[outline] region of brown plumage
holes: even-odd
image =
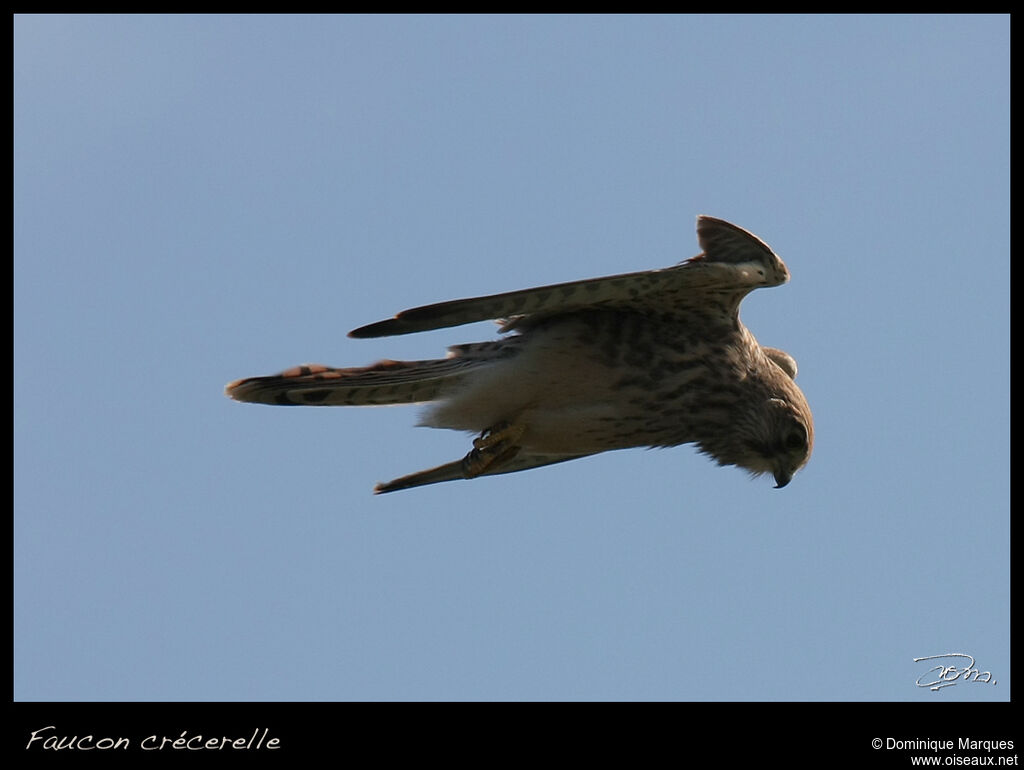
[[[771,473],[780,488],[808,461],[813,444],[813,422],[809,406],[795,382],[796,362],[780,349],[761,347],[739,319],[739,302],[752,289],[786,283],[790,274],[781,260],[756,236],[722,220],[701,216],[696,223],[702,254],[673,267],[423,306],[350,332],[351,337],[366,338],[410,333],[501,318],[503,339],[451,347],[446,359],[407,362],[383,361],[369,367],[339,369],[317,365],[298,366],[274,376],[241,379],[228,385],[225,393],[236,400],[279,405],[362,405],[430,402],[421,424],[480,434],[466,458],[380,485],[374,491],[385,492],[449,480],[518,471],[626,447],[694,444],[720,464],[740,466],[754,474]]]

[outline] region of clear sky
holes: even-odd
[[[560,17],[18,16],[14,20],[15,699],[20,700],[242,701],[447,700],[948,701],[1009,700],[1009,17]],[[539,470],[373,497],[372,484],[463,456],[467,436],[415,427],[419,407],[287,409],[233,403],[221,395],[225,382],[312,361],[339,366],[442,356],[446,345],[494,338],[490,323],[382,340],[348,340],[346,332],[417,304],[670,265],[696,254],[695,215],[720,216],[758,234],[786,260],[793,281],[748,297],[742,318],[762,343],[790,351],[817,422],[814,457],[786,489],[711,462],[690,448],[621,451]],[[926,655],[969,653],[992,680],[929,690]]]

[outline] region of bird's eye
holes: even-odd
[[[786,448],[792,450],[797,450],[806,447],[806,432],[801,428],[797,428],[788,434],[785,440]]]

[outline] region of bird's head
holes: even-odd
[[[795,393],[785,398],[771,397],[761,404],[755,417],[746,421],[743,426],[746,433],[743,440],[749,452],[740,465],[755,474],[771,473],[776,481],[776,488],[782,488],[788,484],[796,472],[808,462],[813,446],[813,421],[810,410],[802,394],[794,388]]]
[[[715,428],[709,425],[698,445],[702,451],[712,456],[720,465],[737,465],[756,476],[769,473],[774,477],[777,489],[786,486],[797,471],[808,462],[813,446],[813,421],[809,407],[801,391],[788,379],[781,392],[745,401],[728,416],[728,425]]]

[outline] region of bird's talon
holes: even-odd
[[[472,478],[482,474],[493,466],[497,466],[515,457],[520,451],[519,440],[525,431],[525,426],[503,422],[486,430],[473,441],[473,448],[462,461],[462,468],[465,478]]]

